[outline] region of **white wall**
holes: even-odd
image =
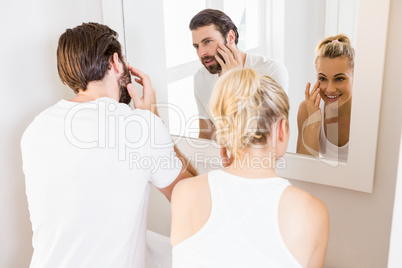
[[[101,0],[60,0],[56,1],[44,0],[33,1],[27,0],[12,1],[1,1],[0,14],[0,50],[2,55],[0,69],[0,123],[1,127],[0,144],[0,268],[14,268],[28,267],[32,253],[31,238],[32,232],[25,192],[24,178],[21,167],[20,140],[23,132],[27,126],[39,112],[52,105],[62,98],[67,98],[73,95],[71,90],[61,84],[57,73],[56,60],[56,53],[58,38],[66,29],[88,21],[102,22]]]
[[[389,268],[398,267],[402,267],[402,256],[400,253],[402,246],[402,145],[400,148],[398,170],[397,180],[395,192],[395,199],[394,204],[392,225],[390,246],[389,253],[388,266]],[[402,142],[402,134],[401,136],[401,144]]]

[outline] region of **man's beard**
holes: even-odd
[[[201,58],[201,61],[205,68],[212,74],[216,74],[221,72],[222,70],[221,65],[216,60],[214,56],[206,56]],[[211,59],[216,61],[211,65],[207,66],[204,62],[207,60],[211,60]],[[218,53],[217,55],[222,58]]]
[[[222,69],[221,65],[219,63],[215,58],[215,56],[206,56],[201,58],[201,61],[205,68],[212,74],[216,74],[221,73]],[[204,64],[205,60],[211,60],[211,59],[215,60],[215,63],[211,65],[207,66]],[[217,52],[216,51],[216,55],[224,62],[224,60],[222,56]],[[225,47],[228,42],[225,39],[225,45],[224,43]]]
[[[129,104],[131,100],[131,98],[128,92],[127,87],[128,84],[131,83],[131,78],[130,73],[126,64],[124,62],[123,65],[123,73],[119,79],[118,83],[119,85],[120,90],[119,95],[119,102]]]

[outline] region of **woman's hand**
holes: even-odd
[[[319,107],[319,106],[321,99],[320,93],[320,89],[319,87],[320,83],[317,81],[314,86],[310,93],[310,89],[311,85],[312,84],[308,83],[307,84],[305,92],[306,108],[307,108],[308,118],[311,123],[317,122],[321,122],[321,111]]]

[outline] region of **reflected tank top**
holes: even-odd
[[[220,170],[209,172],[208,179],[212,204],[209,218],[205,225],[195,234],[173,247],[173,268],[206,267],[228,267],[232,268],[241,267],[268,267],[273,268],[277,267],[298,268],[302,267],[289,251],[282,238],[280,233],[278,219],[278,210],[279,202],[283,192],[291,184],[286,180],[278,177],[258,179],[251,179],[239,177]]]
[[[320,129],[319,144],[319,155],[322,157],[333,158],[331,159],[345,160],[345,162],[348,158],[348,152],[349,142],[347,142],[344,146],[338,147],[338,146],[331,143],[327,138],[325,134],[324,125],[324,111],[325,105],[324,101],[321,101],[320,104],[321,113],[322,117],[322,121]],[[337,131],[337,126],[333,129]]]

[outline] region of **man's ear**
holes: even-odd
[[[226,39],[227,43],[231,44],[235,44],[235,34],[233,30],[229,30],[229,31],[226,35]]]
[[[119,73],[123,71],[122,64],[117,53],[115,52],[112,57],[111,67],[115,70],[115,72]]]

